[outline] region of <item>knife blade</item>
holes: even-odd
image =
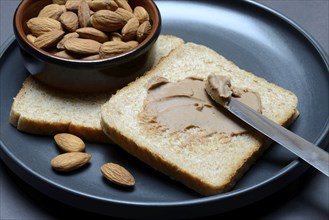
[[[315,145],[311,143],[287,129],[274,122],[246,105],[239,101],[235,98],[230,98],[227,104],[225,105],[226,109],[245,122],[274,141],[278,143],[299,157],[324,174],[329,177],[329,155],[326,151]]]

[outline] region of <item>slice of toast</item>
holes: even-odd
[[[297,98],[293,93],[241,69],[214,51],[204,46],[191,43],[187,43],[174,50],[155,67],[145,75],[117,92],[107,103],[102,106],[101,115],[101,124],[104,131],[112,140],[128,152],[157,170],[182,183],[203,195],[212,195],[224,192],[232,188],[238,180],[266,148],[269,142],[264,136],[250,128],[246,133],[232,136],[228,138],[218,133],[209,134],[197,128],[193,128],[178,132],[173,132],[167,129],[160,128],[156,131],[141,119],[140,115],[144,107],[144,101],[148,93],[149,82],[156,77],[164,77],[170,82],[177,82],[186,78],[191,77],[206,79],[210,73],[218,74],[230,77],[232,86],[257,92],[260,97],[262,108],[262,114],[279,124],[285,125],[293,121],[298,116],[297,105]]]
[[[106,92],[91,94],[82,94],[65,92],[52,89],[42,84],[30,76],[25,81],[22,88],[14,99],[10,113],[10,123],[20,130],[28,133],[44,135],[53,135],[57,133],[64,132],[75,134],[85,140],[97,142],[110,142],[108,138],[103,132],[100,125],[100,109],[101,105],[108,101],[112,94],[111,92]],[[184,43],[182,39],[174,36],[166,35],[161,35],[155,44],[155,59],[154,66],[158,63],[161,58],[166,56],[175,48]]]

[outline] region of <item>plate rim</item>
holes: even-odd
[[[93,195],[76,191],[58,184],[38,174],[32,170],[16,157],[7,149],[6,145],[3,141],[3,139],[0,135],[0,157],[10,169],[16,165],[15,174],[25,172],[34,175],[30,178],[35,178],[44,183],[63,190],[69,194],[73,193],[77,196],[87,197],[90,199],[94,199],[114,203],[118,205],[135,205],[139,207],[160,207],[183,206],[196,205],[200,203],[207,203],[221,200],[227,197],[234,196],[234,194],[241,194],[251,189],[266,185],[269,182],[274,182],[279,181],[285,175],[290,175],[290,182],[305,172],[309,165],[305,164],[301,159],[296,159],[287,165],[274,175],[259,183],[250,187],[245,187],[235,191],[231,191],[221,194],[208,197],[203,197],[192,199],[186,201],[162,202],[126,202],[119,200],[114,200],[110,198],[106,199]],[[244,2],[271,13],[281,20],[285,22],[302,34],[317,52],[317,53],[321,58],[321,63],[325,64],[327,70],[329,70],[329,65],[328,56],[326,53],[316,40],[302,28],[289,18],[274,10],[260,3],[249,0]],[[322,148],[328,147],[329,139],[329,115],[322,129],[322,133],[318,135],[314,142]],[[15,46],[16,41],[14,35],[4,42],[0,50],[0,60],[2,60],[6,53]],[[291,170],[299,174],[291,176]],[[24,171],[16,172],[19,167],[24,169]],[[34,188],[37,188],[28,182],[27,183]],[[57,198],[52,197],[62,202],[67,203]],[[49,195],[41,190],[37,189],[43,193]],[[22,180],[26,183],[25,179]]]

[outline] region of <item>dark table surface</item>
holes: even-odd
[[[249,206],[213,217],[213,219],[239,217],[257,219],[311,219],[315,220],[320,219],[328,219],[329,213],[329,178],[316,171],[310,167],[303,175],[279,192]],[[0,219],[50,219],[89,218],[102,219],[103,217],[70,207],[45,196],[32,188],[21,180],[0,160]],[[327,54],[329,50],[329,0],[259,0],[259,2],[270,7],[286,16],[295,22],[310,34],[322,47]],[[0,0],[0,44],[3,45],[6,40],[13,35],[12,26],[12,18],[16,7],[20,1],[18,0]]]

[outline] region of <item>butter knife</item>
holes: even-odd
[[[324,174],[329,177],[329,154],[324,150],[295,134],[289,130],[277,124],[261,114],[239,101],[235,98],[230,98],[225,105],[226,109],[245,122],[257,130],[284,147],[320,171]]]

